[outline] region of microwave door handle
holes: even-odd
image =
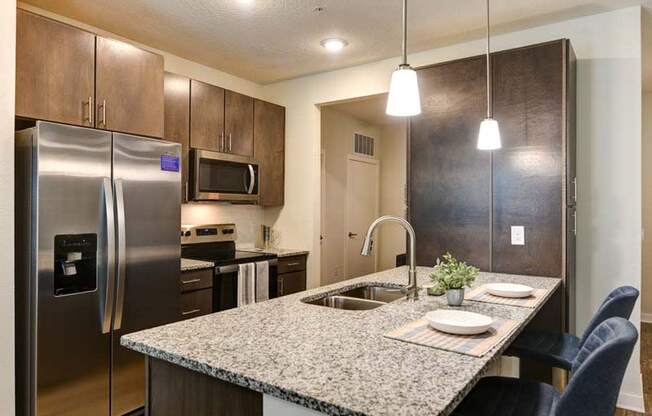
[[[254,169],[253,165],[249,164],[248,167],[251,179],[247,192],[248,194],[252,194],[255,186],[256,178]]]
[[[118,233],[117,237],[118,243],[117,276],[116,304],[115,311],[114,330],[120,330],[123,316],[126,278],[126,243],[125,214],[124,201],[123,182],[119,179],[115,179],[115,199],[117,215],[117,225]]]
[[[110,178],[103,178],[103,192],[105,209],[107,248],[106,256],[107,262],[105,270],[106,276],[106,283],[103,309],[102,324],[102,333],[107,335],[111,330],[111,321],[113,312],[115,283],[115,227],[114,204],[112,184]]]

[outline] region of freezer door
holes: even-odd
[[[36,245],[31,259],[36,279],[30,285],[29,316],[31,337],[30,381],[32,392],[28,395],[34,415],[109,415],[110,327],[111,299],[107,298],[107,266],[110,257],[107,227],[107,213],[109,221],[112,211],[110,198],[111,156],[111,134],[101,131],[42,122],[38,122],[33,135],[33,161],[32,208],[35,215],[31,227]],[[16,279],[31,279],[31,273]],[[18,193],[31,191],[17,189]]]
[[[163,141],[113,133],[113,172],[115,192],[118,254],[116,301],[112,347],[112,415],[121,415],[143,406],[145,390],[144,356],[120,346],[120,337],[125,334],[165,324],[178,320],[180,312],[180,209],[181,205],[180,145]]]

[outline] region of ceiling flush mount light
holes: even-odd
[[[326,49],[331,52],[337,52],[341,51],[344,47],[348,45],[348,43],[346,40],[339,38],[328,38],[330,39],[325,39],[320,42],[322,46]]]
[[[402,25],[402,62],[396,70],[392,74],[386,110],[387,115],[406,117],[417,115],[421,113],[420,101],[416,71],[407,63],[407,0],[403,0]]]
[[[487,66],[487,73],[486,77],[487,81],[487,116],[482,122],[480,126],[477,145],[477,148],[481,150],[493,150],[501,148],[501,137],[498,123],[493,117],[492,101],[491,78],[490,36],[490,17],[489,0],[486,0],[487,22],[486,62]]]

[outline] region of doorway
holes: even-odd
[[[386,94],[382,94],[350,101],[321,105],[321,230],[321,274],[320,285],[325,285],[395,267],[397,255],[405,253],[405,234],[403,230],[390,224],[377,230],[372,256],[363,257],[360,253],[366,231],[373,220],[382,215],[393,215],[405,217],[405,196],[407,149],[407,129],[405,119],[390,117],[385,114]]]

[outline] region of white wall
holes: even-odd
[[[381,140],[380,159],[381,163],[380,176],[380,215],[393,215],[405,218],[406,210],[405,198],[406,184],[407,144],[407,134],[405,122],[383,126],[380,134]],[[379,270],[385,270],[395,267],[397,254],[406,253],[406,241],[405,232],[400,225],[393,223],[386,223],[378,231]]]
[[[565,37],[571,40],[578,58],[578,151],[579,185],[577,262],[578,310],[578,328],[582,329],[611,287],[623,284],[641,286],[641,7],[633,7],[607,13],[580,18],[497,36],[492,43],[496,49],[506,49]],[[319,281],[319,250],[320,184],[319,153],[320,118],[317,104],[388,92],[390,73],[400,61],[396,58],[277,83],[264,87],[270,97],[287,107],[286,146],[288,157],[286,165],[286,205],[275,214],[276,225],[287,238],[288,243],[300,247],[311,247],[309,285],[314,287]],[[479,40],[431,50],[411,55],[408,62],[420,66],[483,53],[484,42]],[[642,394],[638,350],[634,355],[622,389],[621,405],[642,408]],[[639,312],[638,307],[631,318],[638,325]]]
[[[325,157],[325,189],[327,201],[325,205],[326,209],[323,217],[325,223],[321,233],[324,237],[323,244],[324,264],[322,269],[327,273],[321,277],[320,285],[324,285],[341,281],[345,279],[345,264],[347,260],[347,203],[347,156],[354,153],[353,138],[355,132],[376,138],[375,146],[377,150],[383,147],[380,135],[380,127],[357,119],[348,114],[336,110],[337,105],[323,107],[321,113],[321,144]],[[384,169],[381,164],[380,170]]]
[[[0,276],[0,333],[2,337],[0,344],[0,414],[9,416],[15,414],[14,401],[14,267],[14,133],[15,75],[15,35],[16,5],[15,0],[2,0],[0,4],[0,60],[0,128],[0,193],[0,258],[2,269]]]

